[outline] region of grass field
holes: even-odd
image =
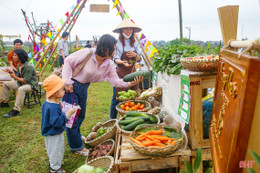
[[[29,173],[27,172],[36,173],[49,172],[47,153],[45,149],[44,138],[41,134],[41,108],[38,104],[29,109],[24,106],[21,112],[21,116],[4,119],[2,115],[10,111],[14,104],[14,97],[12,93],[9,102],[11,108],[1,108],[0,111],[1,118],[0,125],[0,173]],[[84,135],[88,134],[93,126],[98,122],[104,123],[109,117],[109,112],[112,95],[112,86],[106,82],[91,84],[88,90],[88,96],[86,117],[81,127],[81,133]],[[75,169],[84,164],[85,158],[72,153],[69,149],[65,131],[65,150],[64,159],[65,165],[62,167],[69,173],[73,172]],[[41,98],[42,103],[44,102],[45,98]],[[45,75],[42,80],[46,77]]]

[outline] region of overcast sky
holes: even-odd
[[[191,40],[214,41],[222,40],[220,25],[217,8],[227,5],[239,5],[239,11],[237,37],[238,41],[242,39],[242,35],[250,39],[255,39],[260,36],[260,9],[259,0],[182,0],[183,32],[183,36],[189,38],[189,31],[184,27],[191,27]],[[22,40],[27,40],[29,31],[26,25],[22,14],[21,9],[25,10],[32,23],[31,12],[33,12],[37,24],[46,23],[47,19],[59,27],[62,25],[58,22],[61,18],[65,21],[67,11],[72,12],[71,7],[76,4],[76,0],[0,0],[0,34],[7,35],[11,35],[22,34]],[[148,39],[152,41],[157,40],[162,40],[169,41],[179,37],[179,19],[178,0],[120,0],[125,10],[138,26],[142,28],[142,31]],[[93,35],[111,34],[117,38],[117,34],[111,32],[121,21],[121,16],[116,16],[117,12],[116,8],[112,9],[113,4],[112,0],[89,0],[79,17],[71,33],[71,40],[75,40],[75,34],[82,40],[92,39]],[[89,4],[110,4],[110,13],[97,13],[89,12]]]

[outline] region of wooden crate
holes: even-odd
[[[203,90],[205,90],[209,88],[215,88],[216,77],[216,73],[203,73],[201,72],[195,73],[196,72],[189,74],[190,78],[190,87],[191,105],[191,109],[189,123],[189,132],[187,132],[187,134],[188,140],[192,150],[199,148],[209,148],[210,144],[209,139],[204,139],[203,136],[203,120],[202,99],[202,95]]]
[[[179,168],[180,170],[184,170],[185,168],[184,159],[190,162],[191,152],[190,148],[188,146],[184,151],[178,152],[177,152],[165,158],[159,157],[160,158],[148,156],[141,154],[133,149],[132,145],[130,143],[130,137],[119,133],[118,135],[117,146],[117,150],[115,154],[116,173],[120,172],[121,173],[128,173],[140,171],[150,171],[166,169],[171,168]]]
[[[197,173],[203,173],[203,161],[212,160],[211,149],[209,148],[203,148],[201,149],[202,153],[202,162],[198,170],[197,169]],[[192,166],[194,163],[195,159],[195,155],[197,150],[193,150],[192,152],[192,156],[191,161],[192,159]]]

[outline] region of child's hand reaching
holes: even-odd
[[[76,107],[72,108],[69,110],[68,111],[66,114],[66,116],[68,119],[76,112],[76,108],[74,108]]]

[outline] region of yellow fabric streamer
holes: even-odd
[[[152,45],[150,41],[147,41],[146,47],[148,47]]]
[[[119,5],[119,1],[117,0],[115,0],[113,7],[114,9],[118,3]]]
[[[50,31],[46,34],[49,38],[52,38],[52,35]]]
[[[44,37],[41,41],[41,43],[45,44],[45,40]]]

